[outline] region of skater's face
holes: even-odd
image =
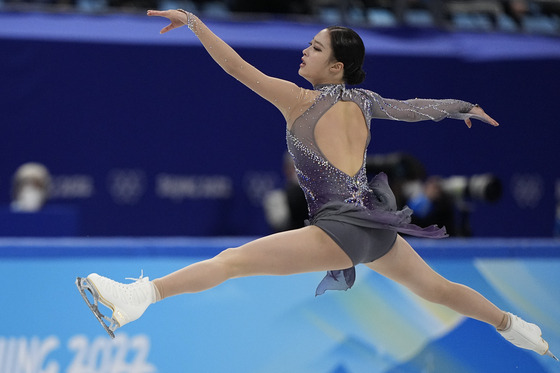
[[[331,39],[329,30],[325,29],[318,33],[303,51],[302,61],[300,65],[298,74],[314,85],[332,83],[338,84],[343,82],[342,78],[343,76],[344,67],[342,63],[334,59],[331,46]]]

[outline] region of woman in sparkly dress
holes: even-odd
[[[94,293],[95,305],[86,300],[109,334],[119,327],[140,317],[150,304],[174,295],[204,291],[230,279],[258,275],[285,275],[316,271],[327,271],[327,275],[316,290],[318,295],[329,289],[347,289],[352,286],[355,276],[354,266],[360,263],[405,286],[424,299],[444,305],[464,315],[493,325],[507,339],[516,345],[543,354],[548,353],[548,345],[541,337],[540,328],[501,310],[473,289],[447,280],[432,270],[398,233],[437,238],[446,236],[444,228],[431,227],[423,228],[410,224],[411,209],[396,210],[395,200],[384,174],[377,175],[368,184],[365,171],[366,148],[370,138],[370,121],[374,118],[407,121],[437,120],[452,118],[463,120],[471,128],[471,117],[497,127],[497,122],[476,105],[459,100],[437,100],[417,99],[402,101],[384,98],[372,91],[345,87],[361,83],[365,76],[362,66],[365,53],[361,38],[351,28],[331,27],[320,31],[303,51],[298,73],[312,85],[313,89],[302,88],[293,83],[266,75],[245,61],[193,14],[182,10],[164,11],[148,11],[148,15],[167,17],[171,22],[161,33],[186,25],[198,38],[211,57],[228,73],[279,109],[286,121],[288,149],[294,160],[299,183],[305,193],[309,208],[310,224],[303,228],[271,235],[235,248],[225,250],[213,258],[193,264],[152,282],[145,277],[132,284],[121,284],[96,274],[78,279],[77,284],[85,299],[84,289]],[[111,318],[102,315],[97,308],[97,300],[114,311]],[[111,321],[108,327],[101,319]]]

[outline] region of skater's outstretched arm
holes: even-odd
[[[174,29],[187,25],[194,33],[198,38],[211,57],[229,74],[251,89],[278,108],[287,119],[291,111],[295,107],[298,100],[305,90],[288,81],[268,76],[247,62],[232,48],[209,29],[198,17],[191,13],[181,10],[172,10],[162,11],[150,10],[146,13],[150,16],[158,16],[168,18],[171,22],[159,32],[162,34]]]
[[[368,97],[372,104],[372,118],[390,119],[411,122],[430,120],[438,121],[447,118],[461,119],[465,121],[466,125],[470,128],[472,127],[471,118],[477,119],[487,123],[493,126],[499,126],[498,122],[485,113],[481,107],[462,100],[450,99],[420,99],[418,98],[406,100],[387,99],[374,92],[363,89],[359,90]]]

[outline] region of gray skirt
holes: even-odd
[[[316,295],[322,294],[327,290],[346,290],[352,287],[355,280],[355,270],[354,266],[360,263],[368,263],[378,259],[390,251],[395,242],[397,233],[401,233],[419,237],[436,238],[442,238],[447,236],[445,228],[440,228],[434,225],[422,228],[411,223],[412,210],[406,206],[401,210],[397,210],[395,198],[388,184],[386,175],[380,172],[369,183],[370,191],[363,199],[363,204],[346,203],[345,201],[335,200],[327,203],[312,215],[308,223],[319,227],[331,237],[352,260],[353,267],[342,270],[329,270],[317,288]]]
[[[341,221],[333,220],[320,220],[313,224],[321,229],[335,241],[338,245],[349,257],[354,265],[361,263],[369,263],[381,257],[390,251],[396,240],[397,232],[393,230],[385,229],[364,227]]]

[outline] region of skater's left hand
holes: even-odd
[[[490,124],[493,126],[499,126],[499,123],[484,112],[484,111],[481,107],[477,105],[472,108],[469,112],[469,114],[473,114],[473,117],[480,120]],[[468,128],[472,128],[472,124],[470,118],[466,118],[465,122]]]
[[[148,16],[158,16],[167,18],[170,20],[170,24],[162,29],[159,34],[162,34],[176,28],[181,27],[187,24],[188,18],[186,14],[182,12],[175,10],[158,11],[156,10],[148,10],[147,13]]]

